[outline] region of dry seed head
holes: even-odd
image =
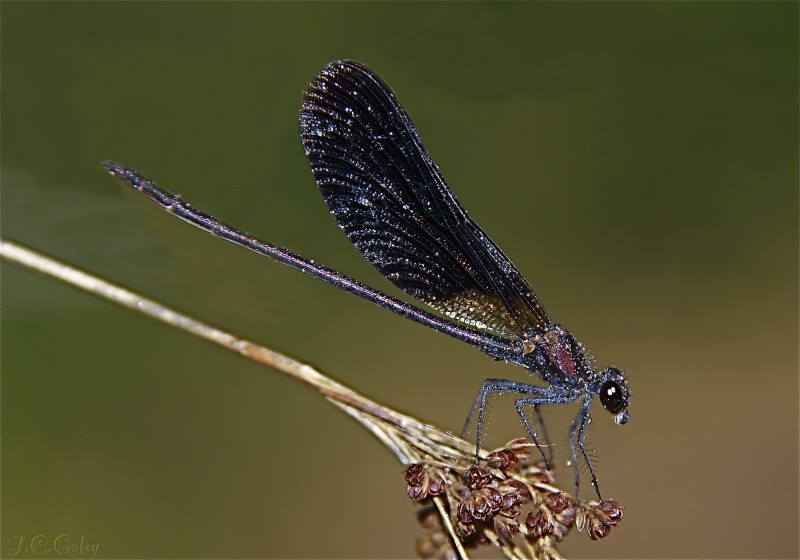
[[[553,487],[551,477],[542,467],[525,462],[531,445],[523,440],[514,440],[505,447],[491,452],[476,464],[471,456],[449,458],[440,456],[434,463],[419,463],[409,466],[404,472],[408,494],[414,501],[431,505],[435,496],[439,513],[446,512],[443,522],[450,526],[450,531],[431,532],[417,544],[420,554],[426,558],[445,558],[454,553],[462,554],[462,548],[498,542],[526,558],[532,550],[536,558],[560,558],[554,546],[566,536],[574,525],[594,539],[603,538],[622,518],[622,509],[616,501],[608,500],[599,504],[579,501]],[[443,538],[452,538],[453,533],[460,542],[450,543],[450,548],[442,547]],[[527,540],[528,548],[521,547],[520,538]]]
[[[609,533],[611,528],[617,525],[623,517],[622,507],[614,500],[606,500],[599,504],[583,504],[583,507],[577,511],[576,515],[575,524],[578,531],[582,531],[586,528],[588,536],[593,540],[598,540],[606,537]]]
[[[425,465],[420,463],[415,463],[406,468],[404,472],[404,477],[407,483],[412,486],[420,486],[423,484],[426,474],[427,469]]]
[[[589,537],[593,540],[598,540],[607,536],[610,531],[611,527],[616,526],[622,518],[623,514],[621,506],[614,500],[606,500],[601,503],[587,508],[587,530]]]
[[[432,467],[420,463],[416,463],[409,466],[404,472],[404,477],[408,485],[407,490],[407,494],[414,502],[421,502],[425,500],[430,496],[440,495],[444,493],[446,485],[443,477]]]
[[[598,519],[607,525],[612,526],[616,526],[623,517],[622,507],[614,500],[605,500],[599,504],[595,510],[595,514]]]
[[[489,486],[473,491],[470,496],[463,500],[459,505],[457,511],[459,520],[467,523],[477,520],[483,521],[499,512],[503,505],[503,498],[499,491]]]
[[[553,532],[553,525],[544,508],[540,506],[528,512],[525,518],[525,525],[530,536],[534,538],[540,538],[549,535]]]
[[[588,533],[589,537],[593,540],[598,540],[603,538],[607,536],[610,530],[610,526],[605,524],[595,517],[590,517],[588,521]]]
[[[483,488],[493,481],[493,476],[485,469],[476,465],[469,468],[464,475],[465,478],[469,487],[474,490]]]
[[[456,554],[449,537],[446,533],[437,512],[435,508],[431,506],[427,506],[419,511],[417,515],[421,525],[427,529],[427,533],[416,541],[416,549],[419,556],[424,559],[451,560],[455,560]]]
[[[571,501],[561,492],[550,492],[544,496],[544,502],[547,508],[551,510],[553,513],[557,513],[561,512],[570,505]]]
[[[498,511],[498,515],[509,518],[515,518],[519,516],[522,511],[521,505],[517,504],[506,506],[504,501],[503,507]]]
[[[465,540],[471,536],[475,533],[475,528],[474,524],[470,523],[466,523],[460,520],[456,523],[455,530],[456,534],[460,539]]]
[[[499,515],[494,518],[494,527],[498,534],[503,537],[510,540],[520,532],[519,524],[515,519],[506,517],[502,515]]]
[[[559,523],[568,527],[573,525],[575,521],[576,517],[576,509],[573,507],[568,507],[558,513],[554,514],[554,517]]]
[[[512,470],[528,458],[528,449],[534,445],[523,439],[516,439],[508,443],[504,448],[494,451],[487,456],[487,465],[491,467],[497,468],[505,472]]]

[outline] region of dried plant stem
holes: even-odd
[[[192,318],[144,296],[13,242],[0,238],[0,256],[5,260],[54,278],[193,335],[207,340],[310,386],[347,411],[382,439],[404,464],[413,461],[415,455],[393,440],[380,436],[376,429],[384,423],[425,440],[436,442],[439,448],[446,447],[452,452],[470,455],[474,448],[461,439],[377,403],[323,374],[311,366],[298,361],[290,357]]]
[[[623,516],[617,502],[583,503],[552,486],[549,474],[538,466],[524,462],[531,444],[523,440],[516,440],[491,453],[480,451],[482,467],[476,465],[475,446],[445,431],[373,401],[311,367],[290,357],[192,318],[134,292],[13,242],[0,238],[0,258],[46,275],[223,347],[312,387],[367,428],[393,452],[401,463],[411,466],[406,470],[407,493],[415,502],[431,504],[429,512],[438,513],[438,521],[428,523],[429,535],[419,542],[420,553],[429,556],[467,559],[468,555],[462,541],[493,543],[508,559],[543,558],[560,559],[556,546],[574,524],[581,531],[585,526],[591,538],[602,538]],[[520,524],[524,503],[534,507]]]
[[[455,528],[451,522],[444,523],[451,541],[454,545],[455,550],[459,559],[467,559],[469,558],[460,540],[455,533]],[[433,500],[438,512],[440,519],[445,520],[449,520],[449,516],[444,504],[444,498],[440,496],[435,496]]]
[[[374,434],[406,465],[424,460],[451,461],[453,457],[470,460],[474,457],[474,447],[460,438],[375,402],[321,373],[312,367],[285,355],[192,318],[144,296],[11,241],[0,238],[0,257],[7,261],[41,273],[198,337],[205,339],[312,387],[361,423]],[[449,518],[442,509],[442,520],[449,530],[460,558],[468,558],[467,554],[456,537]]]

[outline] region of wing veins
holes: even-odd
[[[415,298],[459,321],[484,328],[487,318],[493,324],[486,329],[507,335],[525,336],[549,323],[549,317],[531,288],[511,262],[468,215],[442,177],[440,171],[427,152],[409,117],[380,78],[361,65],[347,61],[336,61],[325,68],[306,90],[301,117],[301,128],[306,154],[323,195],[337,221],[359,251],[387,278]]]

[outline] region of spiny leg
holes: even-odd
[[[569,434],[569,440],[575,479],[576,495],[576,499],[578,497],[580,484],[580,471],[578,463],[578,450],[580,450],[582,457],[586,462],[590,472],[592,483],[601,499],[595,474],[584,445],[585,432],[589,421],[589,407],[592,402],[586,402],[581,407],[570,427]]]
[[[545,442],[548,442],[545,446],[547,453],[544,459],[549,468],[552,463],[553,456],[552,449],[550,446],[551,441],[542,415],[541,409],[539,405],[535,405],[534,410],[537,418],[537,422],[541,429],[542,435]]]
[[[534,385],[499,379],[488,379],[482,384],[462,431],[462,437],[466,435],[477,410],[476,437],[476,459],[477,463],[484,427],[487,402],[490,395],[506,392],[518,395],[525,395],[529,398],[519,399],[515,405],[527,429],[546,461],[548,461],[536,434],[529,424],[527,419],[521,410],[521,406],[534,406],[538,413],[538,405],[542,404],[561,403],[569,402],[574,399],[566,397],[549,389]]]
[[[586,431],[590,422],[590,418],[587,407],[579,428],[577,436],[578,442],[577,440],[578,446],[588,467],[590,475],[590,481],[596,492],[599,500],[602,502],[602,497],[600,493],[598,480],[594,471],[594,468],[588,456],[584,442],[586,434]]]
[[[550,442],[541,413],[540,404],[559,404],[571,402],[574,399],[556,394],[547,389],[542,389],[540,396],[536,398],[524,398],[518,399],[515,403],[515,407],[527,431],[540,452],[545,462],[547,470],[550,470],[552,466],[552,453],[549,447]],[[524,407],[533,407],[537,417],[537,426],[541,427],[546,445],[542,445],[536,430],[532,427],[528,418],[524,411]]]
[[[487,400],[490,395],[498,393],[507,392],[522,394],[531,394],[531,389],[540,389],[542,388],[508,380],[496,379],[489,379],[484,381],[473,404],[462,431],[462,438],[465,438],[477,410],[477,421],[475,429],[475,439],[476,445],[475,458],[475,462],[478,462],[484,425]]]
[[[537,435],[537,431],[531,426],[527,416],[523,410],[525,406],[529,404],[530,399],[520,399],[515,402],[515,408],[527,431],[545,461],[545,467],[548,471],[551,470],[550,454],[545,452],[545,447],[548,447],[549,452],[549,440],[545,438],[545,445],[541,444]],[[538,416],[537,426],[543,427],[543,425],[540,412]],[[532,405],[537,414],[539,412],[538,403]]]
[[[574,472],[575,485],[576,489],[576,498],[578,497],[580,484],[580,473],[577,464],[577,455],[575,439],[576,433],[579,428],[579,425],[584,414],[584,407],[581,408],[572,423],[569,430],[569,440],[572,464]]]

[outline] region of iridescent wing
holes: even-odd
[[[338,224],[362,255],[384,276],[409,295],[457,321],[510,338],[527,338],[550,323],[549,316],[528,283],[503,253],[466,214],[425,149],[411,121],[386,84],[365,66],[352,61],[334,61],[323,69],[305,90],[300,119],[301,136],[306,156],[325,201]]]

